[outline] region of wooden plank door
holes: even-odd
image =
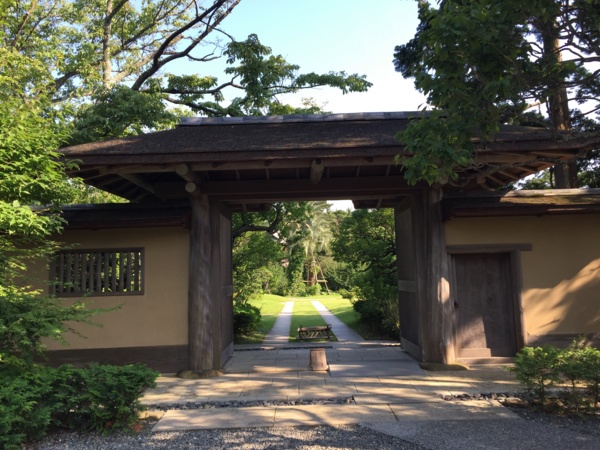
[[[513,288],[510,253],[491,253],[489,254],[456,254],[452,257],[455,277],[454,300],[456,319],[456,348],[458,358],[510,357],[516,355],[517,343],[515,320],[515,295]]]

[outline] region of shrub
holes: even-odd
[[[524,347],[516,356],[515,365],[511,370],[515,372],[517,380],[525,385],[540,402],[544,405],[547,394],[547,388],[551,386],[560,379],[558,370],[559,362],[559,350],[555,347],[548,345],[536,348]]]
[[[247,303],[243,303],[236,302],[234,305],[234,334],[239,335],[248,334],[258,329],[261,319],[261,314],[259,308]]]
[[[311,286],[307,286],[306,291],[306,296],[316,296],[320,294],[321,290],[321,285],[317,283]]]
[[[52,410],[51,406],[44,404],[43,400],[48,394],[50,390],[46,371],[38,368],[33,368],[27,371],[13,367],[4,366],[0,371],[0,449],[20,449],[25,439],[37,439],[45,434],[51,422],[51,416]]]
[[[558,407],[579,413],[583,407],[597,411],[600,398],[600,350],[582,345],[579,341],[575,341],[568,349],[561,349],[548,345],[536,348],[524,347],[517,355],[514,367],[510,369],[515,373],[518,380],[526,386],[543,408],[546,406],[548,388],[559,384],[568,386],[567,395],[563,395],[560,402],[555,402]]]
[[[26,440],[38,439],[53,428],[64,428],[102,431],[121,430],[130,430],[144,406],[139,403],[139,398],[146,389],[154,386],[157,373],[143,365],[116,366],[93,364],[88,368],[82,369],[65,366],[51,368],[35,365],[27,367],[5,366],[0,369],[0,449],[19,449]]]
[[[54,408],[53,421],[56,426],[77,429],[86,429],[100,431],[130,429],[137,419],[138,412],[143,410],[143,405],[138,400],[146,389],[155,386],[155,380],[158,374],[144,365],[138,364],[119,366],[92,364],[87,369],[77,369],[70,366],[62,366],[56,370],[50,402]]]

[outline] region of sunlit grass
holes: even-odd
[[[362,322],[359,315],[353,308],[351,301],[347,299],[343,299],[340,295],[338,298],[322,298],[318,300],[325,306],[340,320],[366,340],[390,339],[388,337],[382,336]]]
[[[254,300],[250,300],[249,303],[257,307],[261,310],[261,321],[258,330],[249,334],[238,336],[236,336],[235,341],[236,344],[261,344],[265,337],[273,327],[278,315],[281,313],[284,305],[288,300],[287,298],[281,296],[269,294],[264,294],[259,298]]]
[[[311,300],[317,300],[330,310],[335,316],[365,339],[381,339],[376,334],[360,321],[360,317],[353,308],[351,301],[344,299],[337,293],[323,294],[307,297],[286,297],[270,294],[266,294],[255,300],[249,302],[261,309],[261,322],[258,330],[250,334],[236,337],[235,344],[260,344],[272,328],[285,303],[293,300],[294,306],[289,337],[289,342],[298,342],[298,334],[297,329],[301,326],[305,327],[322,326],[328,325],[311,303]]]
[[[296,342],[298,334],[297,330],[300,326],[304,327],[325,326],[328,325],[311,303],[311,301],[316,298],[313,297],[309,298],[289,298],[294,301],[294,306],[292,319],[290,329],[290,341]],[[319,341],[317,338],[311,341]],[[336,340],[335,338],[331,340]]]

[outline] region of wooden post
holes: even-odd
[[[214,319],[211,299],[211,258],[210,205],[206,195],[190,197],[191,207],[191,215],[189,279],[188,318],[189,356],[190,370],[196,372],[214,369],[214,351],[213,328]]]
[[[220,369],[233,351],[233,313],[232,296],[233,292],[232,281],[231,252],[231,215],[226,206],[219,202],[210,202],[211,245],[211,300],[213,315],[213,322],[212,326],[214,347],[213,358],[213,365],[215,369]]]
[[[398,306],[400,322],[400,340],[404,349],[417,359],[421,359],[420,340],[421,318],[419,312],[423,297],[421,293],[425,278],[419,269],[416,249],[422,241],[418,226],[422,224],[416,222],[416,216],[415,205],[420,197],[410,196],[405,198],[402,202],[395,206],[395,227],[397,263],[398,293]]]
[[[447,364],[454,361],[453,312],[450,296],[450,288],[449,279],[450,275],[449,264],[445,241],[445,233],[441,210],[442,188],[438,187],[433,187],[425,190],[422,199],[422,215],[425,233],[422,240],[423,244],[420,252],[423,262],[420,266],[419,271],[425,269],[426,277],[424,295],[420,299],[422,303],[420,311],[421,321],[421,348],[423,361]]]

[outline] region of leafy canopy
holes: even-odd
[[[551,128],[558,130],[570,129],[569,101],[588,105],[589,110],[583,114],[598,111],[600,87],[599,69],[590,70],[591,64],[600,60],[600,9],[594,0],[534,0],[525,2],[514,0],[443,0],[436,9],[427,0],[419,3],[420,24],[414,39],[395,48],[394,66],[405,77],[414,78],[416,88],[426,94],[428,102],[437,112],[428,118],[412,122],[406,131],[397,136],[405,146],[405,153],[399,158],[407,170],[407,179],[413,183],[421,179],[430,183],[456,179],[456,169],[469,164],[472,150],[471,137],[478,133],[484,140],[491,140],[500,123],[520,123],[526,110],[533,105],[547,106]]]

